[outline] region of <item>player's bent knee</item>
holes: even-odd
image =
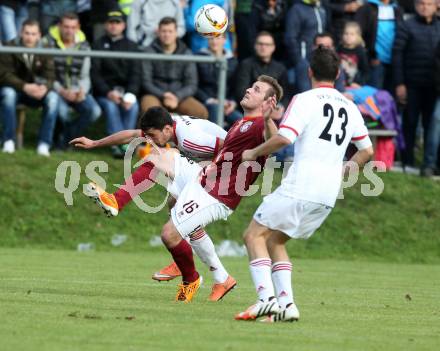
[[[243,239],[246,246],[252,245],[255,241],[258,241],[258,239],[263,238],[264,232],[264,231],[260,225],[255,225],[255,223],[251,222],[251,223],[245,231],[243,235]]]

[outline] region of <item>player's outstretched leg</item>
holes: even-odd
[[[106,192],[100,187],[96,183],[90,182],[92,183],[87,184],[85,188],[86,195],[91,198],[104,210],[105,214],[109,217],[113,216],[117,216],[119,212],[119,207],[114,195]]]
[[[120,211],[136,196],[148,190],[155,184],[154,180],[158,174],[158,170],[154,168],[154,164],[150,162],[145,162],[136,169],[130,177],[126,179],[124,184],[113,194],[118,204],[119,210]]]
[[[156,170],[151,162],[145,162],[130,176],[131,181],[127,180],[123,186],[113,194],[106,192],[96,184],[92,182],[86,185],[86,195],[94,200],[104,211],[107,216],[117,216],[124,206],[131,201],[133,197],[149,189],[154,184],[154,179],[158,171]]]
[[[182,282],[178,287],[178,291],[176,297],[176,301],[191,302],[198,290],[202,282],[202,278],[196,270],[195,268],[191,246],[184,240],[182,238],[176,229],[171,219],[164,225],[161,236],[163,242],[171,254],[175,262],[179,268],[182,274]]]

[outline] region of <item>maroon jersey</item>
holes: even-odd
[[[242,162],[241,156],[244,151],[256,147],[264,142],[264,117],[245,117],[233,125],[227,134],[222,148],[212,162],[203,169],[201,176],[201,184],[209,194],[232,209],[236,208],[245,192],[263,170],[266,157],[259,157],[254,163]]]

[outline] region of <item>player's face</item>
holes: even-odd
[[[21,32],[21,38],[23,43],[25,47],[31,48],[36,46],[41,37],[41,34],[39,29],[38,26],[30,25],[26,25],[28,26],[24,26]]]
[[[116,20],[110,20],[105,23],[105,29],[107,33],[110,37],[118,37],[122,35],[126,27],[125,22]]]
[[[162,130],[151,128],[146,131],[145,134],[153,140],[153,142],[159,146],[164,147],[172,138],[173,134],[173,128],[170,126],[165,126],[163,130]]]
[[[174,44],[177,40],[177,28],[175,24],[173,23],[169,23],[171,24],[164,24],[159,27],[158,32],[158,36],[161,43],[166,46]]]
[[[64,18],[60,24],[59,25],[60,33],[63,40],[67,42],[74,42],[75,38],[75,36],[80,27],[79,22],[78,20],[74,19],[72,19]]]
[[[240,103],[244,110],[251,110],[255,109],[259,107],[264,103],[267,91],[272,87],[268,84],[263,82],[256,81],[252,86],[252,87],[247,89],[245,94]]]

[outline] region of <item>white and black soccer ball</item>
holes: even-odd
[[[195,29],[199,34],[207,38],[220,36],[221,34],[225,32],[228,26],[228,16],[223,8],[213,4],[208,4],[201,7],[197,12],[195,16],[195,24],[194,22]]]

